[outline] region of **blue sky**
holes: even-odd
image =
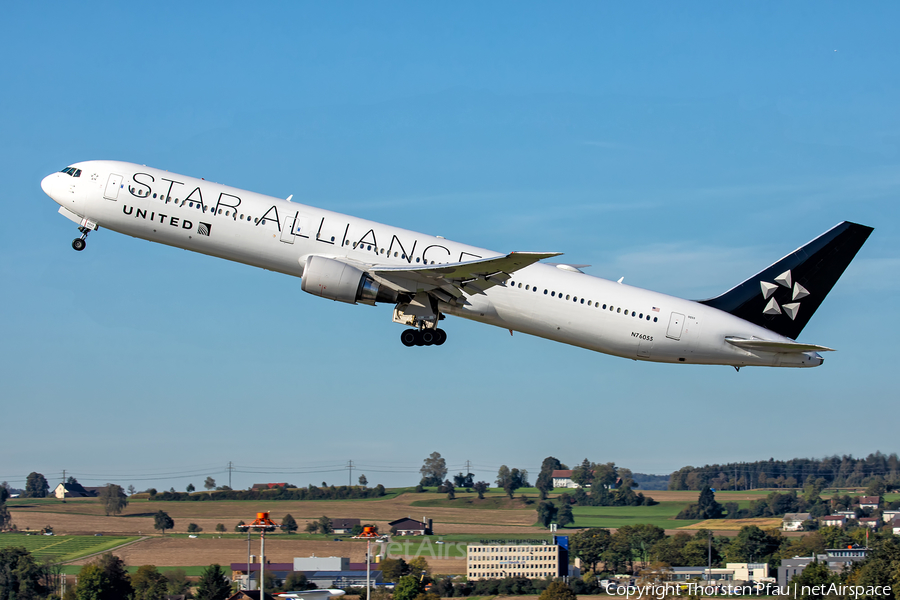
[[[549,454],[571,465],[586,457],[654,474],[709,462],[896,451],[894,356],[900,261],[897,200],[900,195],[900,94],[897,4],[789,3],[716,4],[524,3],[219,3],[188,4],[22,4],[5,7],[0,70],[0,175],[7,228],[0,241],[5,327],[0,355],[3,407],[0,477],[19,487],[33,470],[57,482],[64,468],[84,483],[181,489],[210,475],[222,483],[232,460],[234,488],[265,480],[346,483],[351,459],[373,484],[414,485],[422,458],[438,450],[455,473],[471,460],[477,477],[492,482],[501,463],[534,471]],[[303,294],[299,280],[100,231],[80,255],[69,248],[76,229],[40,190],[40,178],[72,162],[114,158],[162,168],[499,250],[560,251],[595,275],[689,298],[706,298],[729,288],[844,219],[871,225],[877,229],[799,339],[839,349],[819,369],[791,370],[662,365],[632,362],[459,320],[448,319],[449,342],[440,348],[403,348],[387,307],[351,307]]]

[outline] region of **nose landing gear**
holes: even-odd
[[[422,329],[424,330],[410,329],[404,330],[401,334],[401,341],[405,347],[420,346],[442,345],[447,340],[447,333],[443,330],[438,328],[436,329]]]
[[[73,249],[80,252],[86,247],[86,240],[88,233],[92,230],[85,227],[79,227],[79,231],[82,233],[81,237],[73,240],[72,245]]]

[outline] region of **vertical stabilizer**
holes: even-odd
[[[872,232],[874,228],[845,221],[720,296],[699,302],[724,311],[795,340]]]

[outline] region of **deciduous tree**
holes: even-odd
[[[560,528],[563,528],[575,521],[571,506],[569,503],[564,501],[559,509],[557,517],[557,523]]]
[[[165,536],[165,530],[174,528],[174,521],[166,512],[159,510],[154,516],[154,528],[161,531]]]
[[[610,489],[616,487],[618,476],[618,469],[612,461],[604,464],[598,464],[594,465],[594,473],[592,483],[593,488],[599,488]]]
[[[188,527],[187,528],[188,533],[198,533],[202,531],[202,527],[201,527],[194,523],[189,523]]]
[[[167,593],[171,595],[185,594],[190,591],[191,583],[187,580],[185,571],[181,568],[177,569],[166,571],[165,575],[167,588]]]
[[[728,562],[767,562],[769,557],[781,546],[781,536],[777,531],[766,532],[755,526],[744,526],[728,546],[726,552],[726,558]]]
[[[504,489],[511,500],[515,491],[522,487],[528,487],[527,475],[527,470],[520,470],[516,468],[510,469],[505,465],[502,465],[498,471],[498,476],[496,482],[498,486]]]
[[[544,459],[542,463],[540,472],[535,485],[541,495],[541,499],[545,500],[553,488],[553,479],[552,475],[553,471],[557,470],[566,469],[559,460],[551,456]]]
[[[565,583],[561,581],[554,581],[548,585],[546,589],[539,595],[539,600],[577,600],[577,597],[573,590]]]
[[[447,498],[451,500],[455,499],[455,488],[453,483],[448,479],[441,485],[438,491],[442,493],[447,493]]]
[[[580,532],[570,538],[570,548],[573,555],[580,558],[584,562],[590,566],[591,570],[595,570],[596,565],[601,561],[601,557],[608,548],[611,542],[611,535],[608,529],[596,528],[592,528]]]
[[[365,474],[361,474],[358,481],[360,486],[366,487],[368,482],[366,477]]]
[[[393,600],[413,600],[418,596],[422,589],[418,578],[412,575],[408,575],[400,578],[394,589]]]
[[[320,532],[327,535],[332,533],[333,529],[332,520],[326,516],[322,516],[318,521],[318,527]]]
[[[189,483],[185,490],[189,493],[190,493],[194,492],[196,488],[195,487],[192,483]]]
[[[539,503],[537,510],[538,519],[545,529],[549,527],[556,517],[558,510],[556,506],[551,502],[546,500]]]
[[[408,564],[408,572],[415,577],[420,579],[424,576],[426,579],[431,577],[432,570],[426,559],[421,556],[412,559]]]
[[[488,491],[489,487],[487,483],[483,481],[479,481],[473,485],[473,489],[477,492],[479,499],[484,499],[484,494]]]
[[[629,539],[627,531],[623,531],[624,528],[620,528],[610,537],[610,543],[606,550],[601,556],[604,563],[607,569],[614,572],[620,572],[623,567],[632,567],[633,559],[632,547]]]
[[[76,594],[77,600],[118,600],[131,597],[133,590],[124,562],[118,557],[106,552],[97,559],[83,567],[79,573]]]
[[[381,561],[381,570],[384,581],[395,583],[404,575],[409,572],[408,566],[403,558],[393,559],[387,558]]]
[[[133,600],[163,600],[167,594],[167,579],[152,565],[143,565],[133,574],[130,577],[131,586],[134,590]]]
[[[424,459],[423,466],[419,469],[422,476],[421,484],[425,486],[440,486],[446,477],[448,471],[446,466],[446,462],[438,452],[433,452],[428,458]]]
[[[226,531],[224,524],[220,523],[218,523],[215,528],[216,531],[220,533],[222,533]]]
[[[127,496],[122,488],[115,484],[109,484],[101,489],[98,495],[99,499],[105,510],[106,516],[120,514],[128,504]]]
[[[6,501],[9,496],[9,490],[5,487],[0,487],[0,531],[4,531],[10,528],[12,524],[12,518],[6,505]]]
[[[210,490],[211,490],[215,489],[216,485],[215,479],[210,476],[209,476],[204,480],[204,485],[205,489]]]
[[[42,498],[46,497],[49,491],[49,486],[45,477],[41,473],[33,472],[27,476],[25,492],[23,496],[27,498]]]

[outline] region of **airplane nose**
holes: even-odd
[[[56,176],[55,173],[45,177],[41,182],[41,188],[48,196],[52,197],[53,182]]]

